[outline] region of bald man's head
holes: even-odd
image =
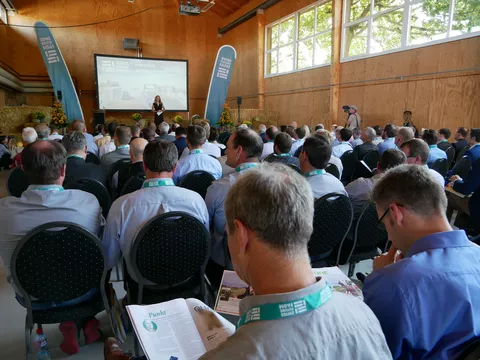
[[[81,133],[85,132],[85,123],[81,120],[76,120],[72,122],[72,131],[80,132]]]
[[[144,150],[146,146],[148,143],[148,141],[142,138],[136,138],[130,142],[130,156],[132,163],[143,161],[143,156]]]
[[[44,185],[57,184],[61,185],[65,176],[66,152],[65,148],[59,143],[55,141],[38,141],[26,146],[22,153],[22,167],[28,178],[31,185]]]

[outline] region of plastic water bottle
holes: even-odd
[[[36,334],[34,340],[34,346],[36,354],[36,360],[50,360],[50,354],[48,350],[47,339],[45,335],[44,336],[43,331],[40,327],[36,330]]]

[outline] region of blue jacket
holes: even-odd
[[[479,159],[480,159],[480,144],[478,144],[466,151],[464,155],[467,156],[471,157],[472,161],[472,165],[473,164]]]
[[[454,182],[453,188],[454,190],[463,194],[468,195],[480,188],[480,158],[478,158],[474,164],[473,162],[472,168],[468,175],[466,179],[458,180]],[[479,145],[476,147],[480,149]]]

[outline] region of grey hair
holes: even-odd
[[[322,135],[328,139],[331,145],[334,141],[333,135],[330,131],[323,129],[319,129],[321,130],[317,130],[316,133]]]
[[[239,220],[248,228],[254,231],[264,243],[268,244],[272,248],[284,252],[288,258],[301,258],[308,255],[307,245],[313,230],[313,215],[314,209],[312,192],[310,186],[304,177],[285,165],[278,163],[264,163],[245,172],[229,190],[224,205],[229,233],[234,233],[234,221]]]
[[[22,139],[27,145],[36,141],[38,137],[38,135],[35,129],[31,127],[27,127],[23,129],[22,134]]]
[[[42,123],[36,126],[36,131],[38,135],[38,137],[42,139],[47,138],[50,134],[51,130],[50,129],[46,123]]]
[[[376,184],[373,189],[370,196],[371,200],[382,207],[386,208],[393,203],[399,204],[420,216],[426,218],[434,216],[438,216],[445,213],[447,206],[447,199],[443,187],[434,180],[427,169],[422,166],[403,164],[395,167],[387,171]]]
[[[376,131],[371,127],[366,127],[364,131],[365,134],[370,141],[373,141],[376,137]]]
[[[168,123],[164,122],[163,122],[158,125],[158,129],[161,135],[167,134],[169,130],[169,126]]]
[[[397,131],[397,136],[402,136],[404,141],[405,142],[415,138],[414,130],[409,127],[399,127]]]
[[[265,132],[266,130],[266,126],[264,124],[260,124],[258,129],[260,130],[258,131]]]
[[[62,144],[65,148],[68,154],[73,153],[79,151],[84,151],[87,146],[87,141],[85,135],[82,133],[74,131],[72,131],[64,136],[62,140]]]

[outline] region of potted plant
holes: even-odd
[[[222,111],[221,116],[217,124],[218,125],[222,127],[229,127],[234,126],[234,124],[231,118],[230,111],[230,109],[227,103],[225,103]]]
[[[178,115],[176,115],[175,117],[174,115],[173,122],[176,124],[182,124],[184,120],[182,116]]]
[[[140,121],[142,119],[142,115],[139,113],[135,113],[133,114],[132,115],[132,120],[134,120],[136,122]]]
[[[31,119],[32,117],[33,122],[38,123],[44,122],[45,118],[45,114],[41,112],[35,112],[31,114]]]

